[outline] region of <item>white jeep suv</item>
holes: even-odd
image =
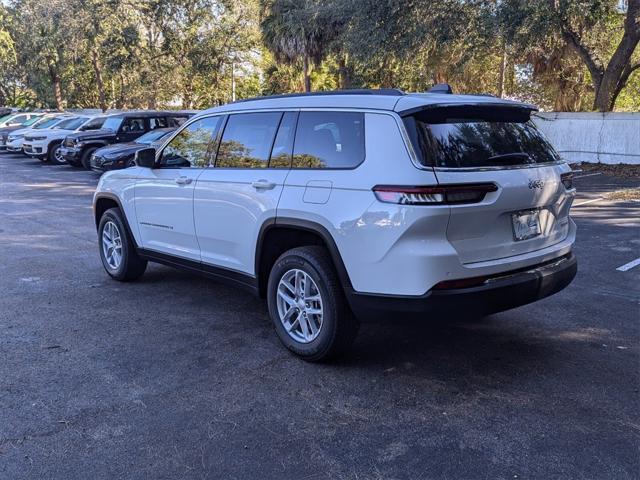
[[[572,252],[576,228],[568,213],[575,194],[570,170],[529,120],[535,106],[488,97],[440,93],[406,94],[396,89],[278,96],[243,101],[208,110],[190,120],[158,148],[138,151],[135,167],[103,174],[93,201],[102,262],[109,275],[123,282],[141,277],[149,261],[181,267],[241,286],[266,298],[270,316],[280,340],[292,351],[308,360],[323,360],[347,349],[358,331],[358,319],[382,312],[401,312],[427,315],[487,314],[523,305],[558,292],[572,282],[578,267]]]
[[[66,163],[61,152],[62,143],[65,137],[72,132],[76,132],[90,130],[95,130],[100,129],[107,116],[82,116],[72,116],[62,121],[49,128],[25,134],[22,144],[22,148],[24,153],[31,157],[37,158],[44,162],[49,162],[59,165]]]

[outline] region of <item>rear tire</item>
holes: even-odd
[[[136,251],[135,246],[123,219],[121,211],[117,208],[111,208],[104,212],[101,218],[98,229],[98,236],[100,256],[104,267],[108,274],[113,278],[119,281],[131,281],[137,279],[145,272],[147,265],[147,261],[140,258]]]
[[[267,294],[269,313],[278,336],[283,344],[291,351],[305,360],[314,362],[327,360],[339,356],[349,350],[358,332],[359,324],[348,305],[339,279],[327,249],[320,246],[306,246],[292,249],[281,255],[272,267],[268,281]]]
[[[87,148],[82,154],[80,164],[81,162],[82,167],[88,170],[91,170],[90,159],[91,161],[91,155],[98,149],[96,148]]]

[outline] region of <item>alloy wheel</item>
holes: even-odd
[[[280,320],[285,330],[291,338],[300,343],[308,343],[316,339],[321,330],[323,322],[323,305],[320,291],[312,278],[305,271],[298,269],[291,269],[282,276],[279,282],[277,290],[277,307]]]
[[[122,238],[116,223],[109,221],[105,223],[102,234],[102,246],[104,257],[109,267],[114,270],[118,269],[122,260]]]

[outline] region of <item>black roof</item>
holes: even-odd
[[[134,110],[108,114],[106,116],[139,117],[145,118],[150,117],[154,117],[159,115],[174,116],[186,116],[184,115],[193,116],[197,112],[188,111],[162,110]]]

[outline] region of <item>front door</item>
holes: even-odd
[[[194,189],[197,180],[209,164],[212,144],[222,119],[216,116],[197,120],[188,125],[169,142],[158,155],[158,163],[156,168],[144,170],[135,186],[135,204],[141,239],[142,248],[200,262],[200,248],[195,234],[193,208]]]

